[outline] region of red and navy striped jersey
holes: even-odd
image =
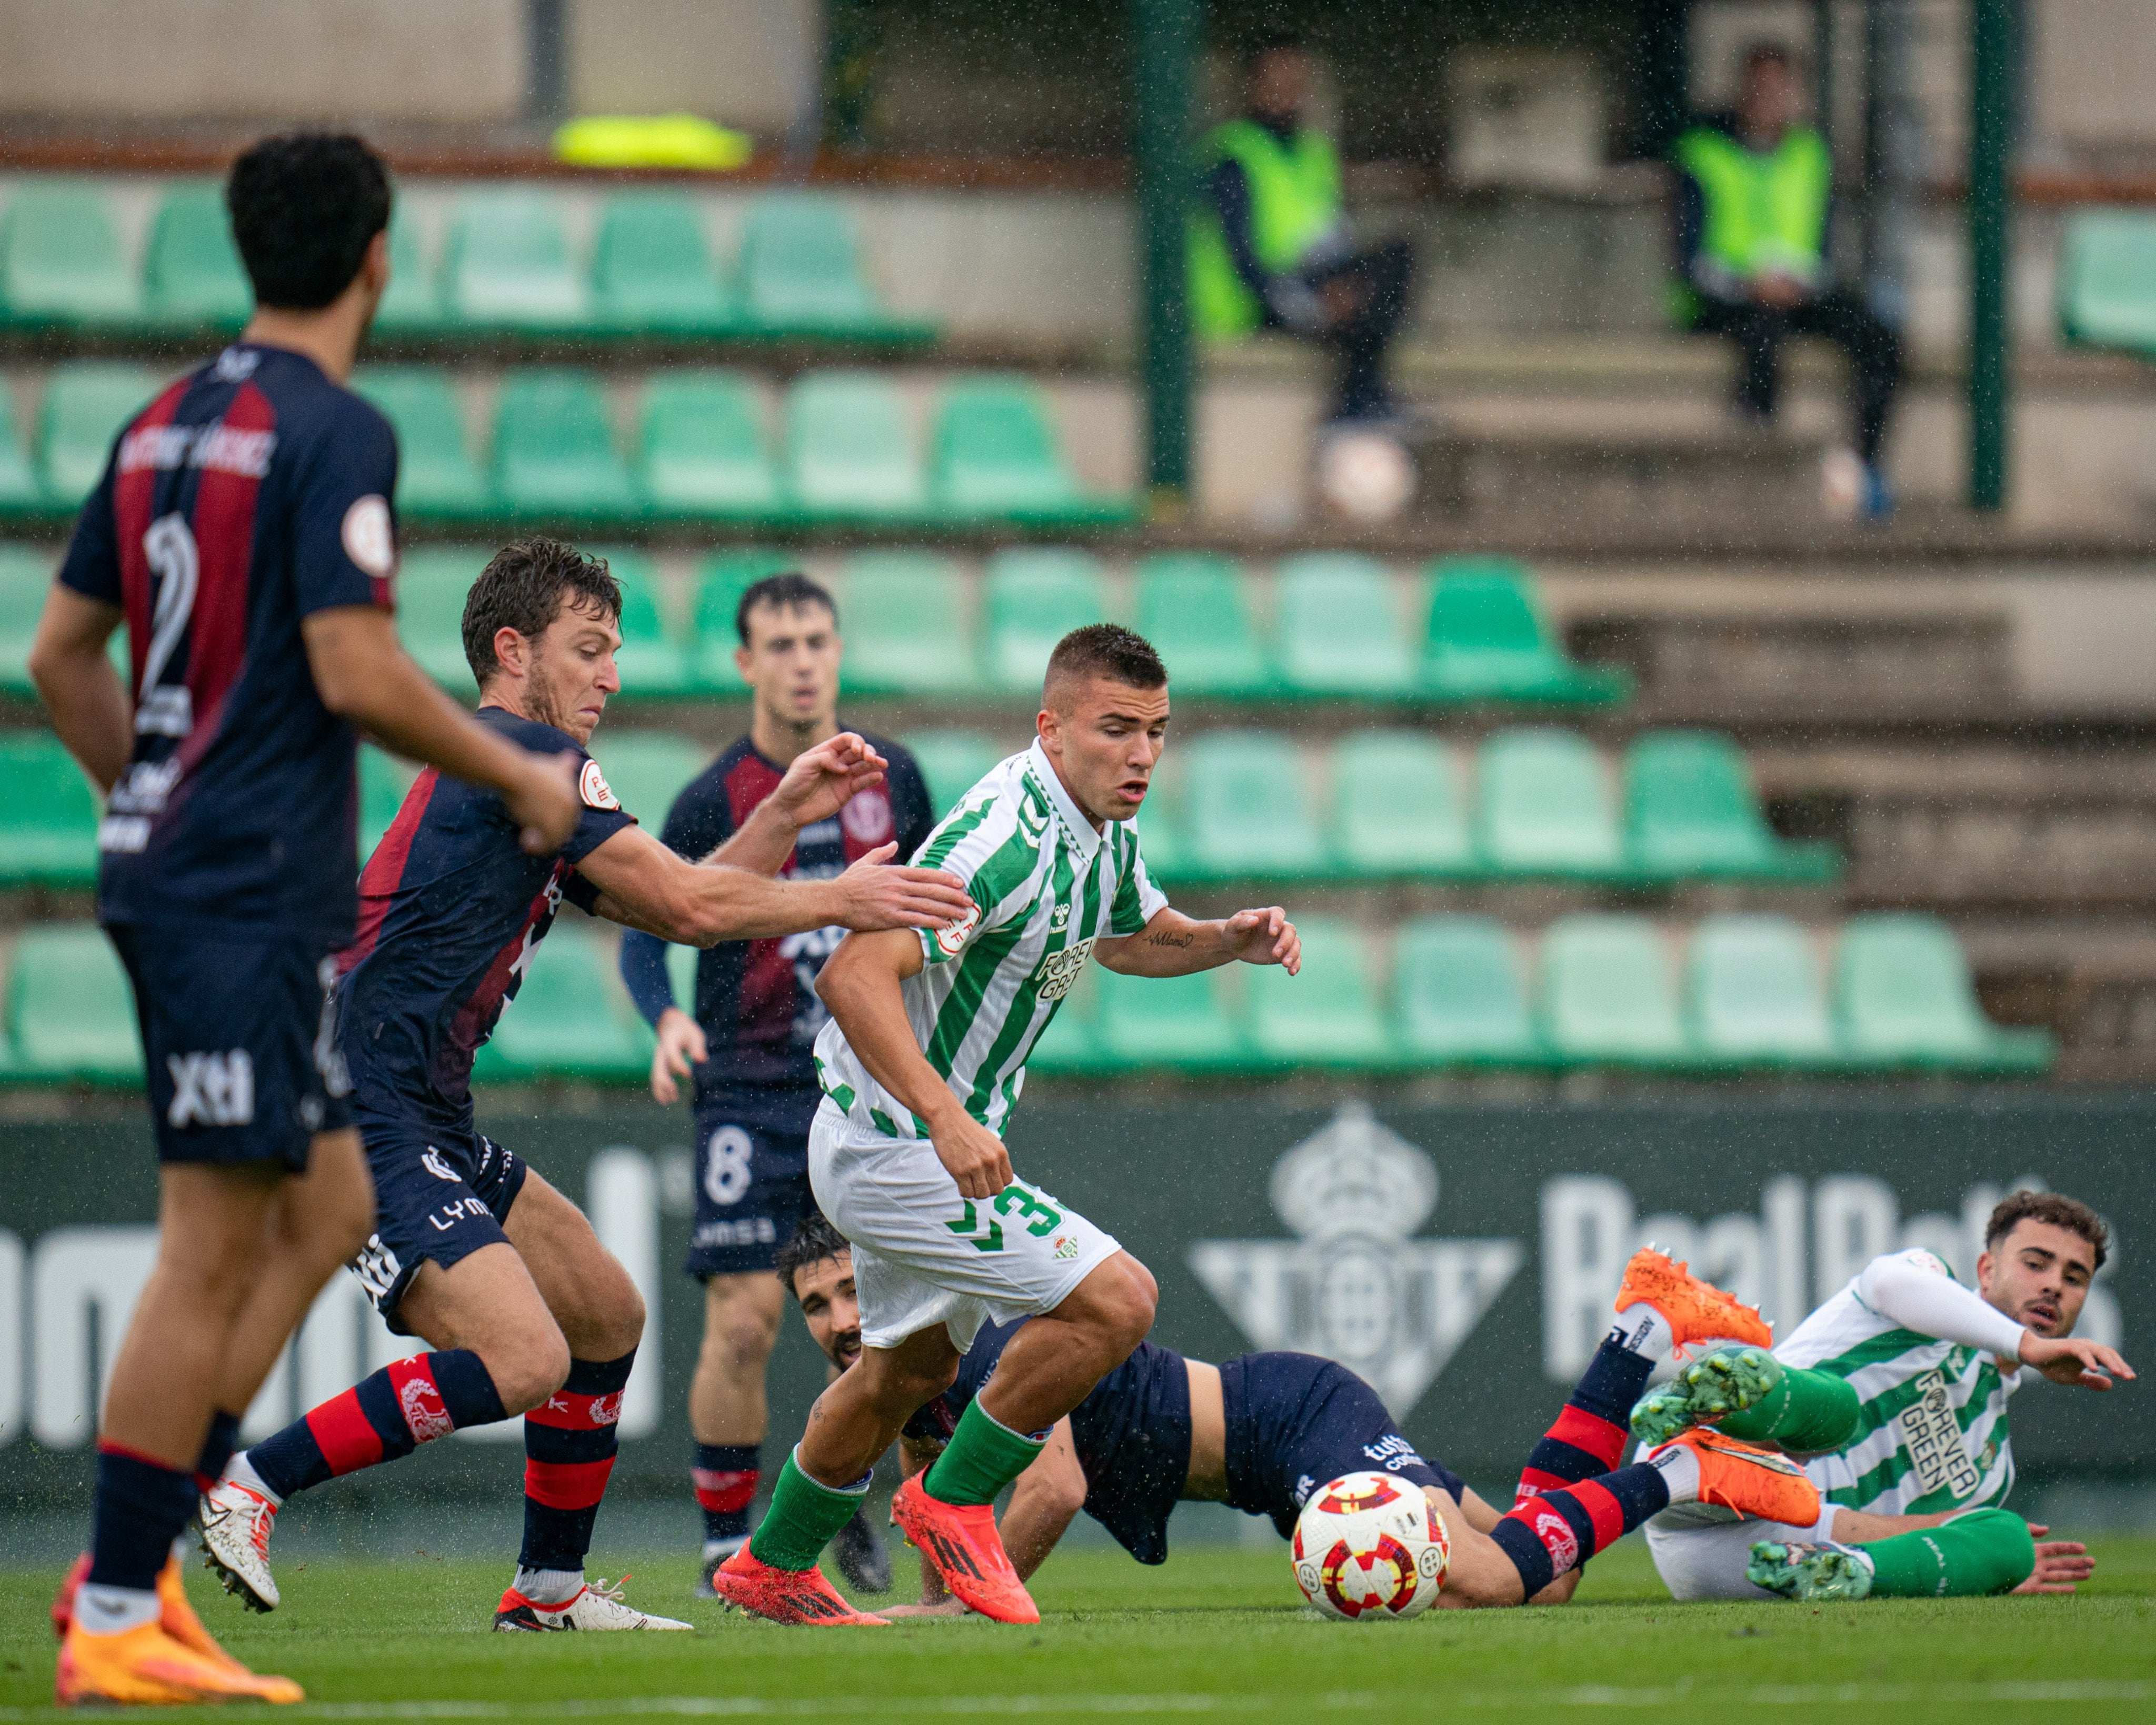
[[[132,752],[100,828],[100,916],[107,922],[194,922],[276,929],[332,945],[350,938],[356,906],[357,732],[320,701],[300,629],[303,618],[331,607],[392,606],[397,444],[387,419],[296,352],[243,343],[167,387],[123,429],[79,519],[58,579],[71,590],[124,609],[131,649],[135,735]]]
[[[828,1015],[814,990],[815,977],[846,931],[834,926],[782,937],[717,944],[698,956],[693,1015],[706,1033],[710,1058],[694,1072],[696,1103],[725,1107],[740,1123],[803,1133],[819,1099],[813,1060],[814,1043]],[[895,743],[870,736],[866,740],[890,764],[883,783],[855,797],[836,817],[803,829],[781,874],[790,879],[829,879],[870,850],[896,839],[898,861],[906,860],[926,840],[935,823],[924,779],[911,754]],[[780,783],[785,771],[743,737],[680,792],[668,814],[662,840],[680,855],[698,860],[726,840]],[[621,945],[622,974],[640,1009],[654,1025],[666,1007],[675,1004],[666,964],[666,942],[629,930]]]
[[[470,1081],[474,1060],[521,983],[526,968],[564,899],[588,911],[598,896],[574,866],[606,839],[633,824],[575,739],[561,730],[490,706],[479,709],[478,721],[531,752],[578,754],[583,812],[569,840],[552,856],[531,856],[520,847],[520,828],[498,793],[427,769],[418,778],[361,875],[357,937],[340,957],[339,1033],[359,1114],[467,1134],[474,1125]]]

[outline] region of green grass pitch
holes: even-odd
[[[1476,1614],[1435,1612],[1408,1625],[1344,1625],[1300,1609],[1281,1551],[1189,1545],[1155,1570],[1100,1549],[1055,1557],[1034,1584],[1045,1621],[1035,1630],[939,1620],[854,1632],[779,1630],[688,1600],[692,1568],[678,1559],[634,1563],[634,1601],[696,1622],[696,1635],[506,1637],[484,1633],[505,1574],[501,1565],[408,1559],[396,1563],[320,1562],[282,1570],[285,1606],[271,1618],[248,1617],[199,1573],[190,1587],[210,1626],[244,1659],[302,1680],[311,1698],[278,1717],[338,1719],[605,1720],[674,1716],[899,1720],[983,1717],[1159,1718],[1325,1716],[1406,1722],[1450,1717],[1852,1719],[1881,1725],[1997,1717],[2156,1719],[2156,1540],[2109,1540],[2097,1547],[2100,1579],[2078,1597],[1879,1603],[1817,1609],[1774,1604],[1676,1607],[1663,1595],[1636,1538],[1596,1561],[1578,1602],[1567,1608]],[[54,1645],[45,1615],[54,1575],[0,1570],[0,1722],[48,1716]]]

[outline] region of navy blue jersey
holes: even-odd
[[[540,858],[521,849],[520,828],[499,794],[429,769],[419,775],[362,875],[357,937],[343,955],[337,1004],[340,1034],[360,1119],[413,1123],[446,1134],[470,1136],[474,1125],[470,1081],[474,1059],[521,984],[525,965],[565,899],[588,911],[598,895],[574,866],[601,843],[632,824],[577,742],[564,731],[485,706],[477,720],[510,742],[539,754],[572,751],[582,757],[579,783],[584,805],[578,828],[557,853]]]
[[[357,818],[356,732],[321,702],[305,654],[300,620],[326,608],[391,605],[397,455],[393,429],[376,408],[332,382],[311,359],[285,349],[241,344],[167,388],[119,434],[102,478],[81,512],[58,579],[74,592],[124,609],[131,642],[135,736],[132,753],[100,828],[100,917],[110,923],[194,922],[282,931],[331,947],[350,940],[354,925]]]
[[[697,1110],[716,1109],[739,1123],[803,1134],[820,1099],[812,1058],[814,1041],[829,1015],[814,991],[815,978],[846,931],[834,926],[780,937],[717,943],[698,956],[693,1015],[706,1034],[710,1057],[693,1072]],[[899,860],[910,859],[935,825],[925,780],[910,752],[893,742],[867,736],[865,739],[889,763],[884,783],[852,798],[838,816],[802,829],[781,876],[814,880],[834,877],[865,853],[895,839]],[[743,737],[680,793],[667,816],[662,840],[680,855],[697,861],[733,835],[783,778],[784,770]],[[666,1008],[676,1004],[666,966],[666,942],[632,931],[621,942],[622,974],[641,1011],[654,1026]]]

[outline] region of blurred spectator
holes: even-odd
[[[1244,114],[1210,132],[1203,146],[1204,179],[1191,235],[1189,283],[1194,326],[1209,339],[1236,339],[1261,328],[1288,331],[1322,343],[1336,352],[1340,365],[1332,419],[1363,423],[1397,420],[1400,414],[1383,377],[1383,358],[1404,314],[1414,261],[1409,244],[1396,239],[1363,253],[1349,249],[1343,223],[1339,163],[1331,140],[1304,122],[1311,80],[1310,58],[1298,38],[1275,32],[1259,39],[1244,59]]]
[[[1792,57],[1781,45],[1763,43],[1747,53],[1736,110],[1690,129],[1676,146],[1677,245],[1693,329],[1732,336],[1742,353],[1735,406],[1742,416],[1762,423],[1773,419],[1779,404],[1781,342],[1791,332],[1821,335],[1847,351],[1855,377],[1856,508],[1873,517],[1887,514],[1892,504],[1880,470],[1880,452],[1901,366],[1898,336],[1854,295],[1834,286],[1825,263],[1830,227],[1832,164],[1819,131],[1799,121],[1804,94]]]

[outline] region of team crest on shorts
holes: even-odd
[[[1066,1261],[1075,1258],[1079,1250],[1078,1242],[1073,1236],[1061,1235],[1057,1238],[1052,1249],[1052,1256],[1055,1260]]]

